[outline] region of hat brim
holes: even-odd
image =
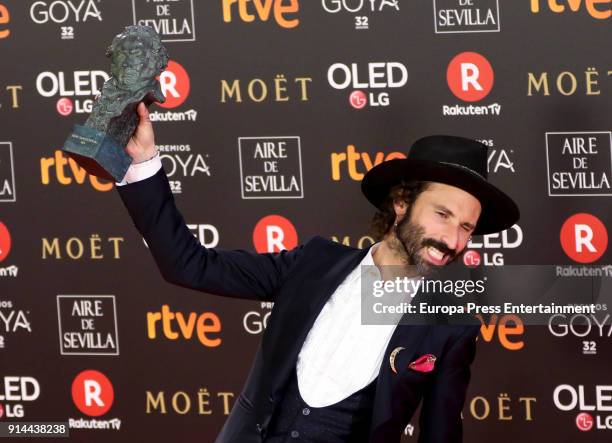
[[[361,184],[362,192],[368,200],[379,209],[387,197],[391,188],[402,181],[417,180],[443,183],[462,189],[477,198],[481,204],[481,213],[473,234],[480,235],[499,232],[509,228],[517,222],[520,216],[518,206],[510,197],[476,173],[469,169],[454,164],[407,158],[390,160],[377,165],[366,174]]]

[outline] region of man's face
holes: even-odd
[[[472,195],[456,187],[439,183],[432,183],[425,191],[420,194],[412,206],[409,216],[405,216],[398,223],[396,234],[402,246],[399,254],[410,264],[416,266],[420,275],[429,275],[435,268],[449,264],[463,252],[475,227],[481,212],[480,202]],[[396,211],[400,216],[402,211],[396,204]]]
[[[155,73],[153,68],[155,64],[150,60],[150,49],[140,41],[134,37],[127,37],[120,41],[113,52],[112,58],[111,71],[118,84],[125,89],[133,89],[132,86],[137,85],[141,82],[149,80]]]

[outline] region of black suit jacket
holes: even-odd
[[[163,169],[150,178],[117,189],[137,228],[144,237],[163,276],[169,282],[208,293],[255,300],[274,301],[274,307],[246,383],[217,439],[217,443],[253,443],[262,441],[307,334],[326,301],[351,270],[360,263],[367,251],[344,246],[321,237],[316,237],[290,251],[260,254],[239,250],[208,249],[199,244],[187,227],[175,204]],[[400,325],[396,329],[388,345],[378,376],[371,428],[370,441],[378,443],[396,442],[422,399],[419,442],[457,442],[462,440],[461,414],[470,377],[470,365],[474,357],[477,326]],[[409,362],[426,353],[437,355],[435,369],[427,374],[408,369]],[[406,348],[397,355],[396,368],[404,368],[396,375],[390,370],[389,353],[398,346]]]

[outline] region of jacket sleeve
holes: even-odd
[[[153,177],[124,186],[116,188],[137,229],[144,238],[164,279],[176,285],[218,295],[258,300],[274,300],[275,293],[290,270],[302,254],[304,246],[299,246],[292,250],[273,253],[258,254],[242,250],[224,250],[217,248],[204,248],[189,230],[175,204],[163,167]]]
[[[423,402],[419,421],[420,431],[418,443],[458,443],[463,441],[462,437],[463,431],[461,414],[465,400],[471,374],[470,366],[474,359],[476,348],[476,338],[479,328],[478,326],[470,325],[460,334],[440,361],[441,365],[437,368],[438,372],[426,389],[423,396]]]

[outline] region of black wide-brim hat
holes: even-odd
[[[419,180],[442,183],[462,189],[477,198],[481,204],[481,213],[473,234],[480,235],[502,231],[510,227],[518,221],[520,213],[517,205],[509,196],[487,181],[487,168],[488,150],[487,146],[477,141],[461,137],[442,135],[435,135],[419,139],[412,146],[406,159],[389,160],[374,167],[364,177],[361,184],[362,192],[373,205],[380,209],[388,196],[391,188],[403,181]]]

